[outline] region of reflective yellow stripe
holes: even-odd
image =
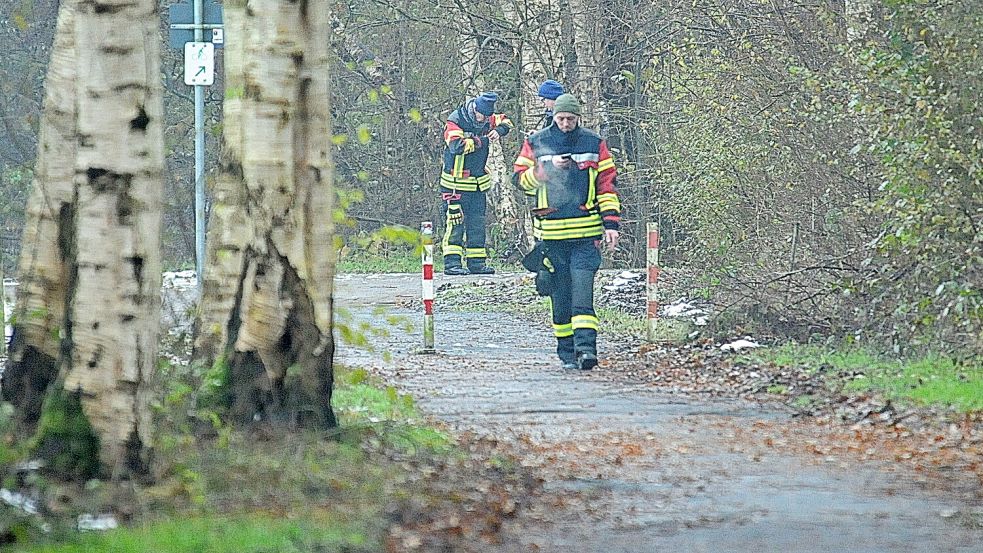
[[[597,214],[593,213],[582,217],[551,219],[543,219],[539,220],[544,230],[564,230],[593,227],[601,224],[601,217]]]
[[[591,329],[596,331],[599,330],[599,321],[596,316],[588,315],[574,315],[572,318],[572,327],[575,329]]]
[[[464,250],[461,246],[447,245],[442,245],[442,252],[443,256],[455,255],[464,256]]]
[[[447,133],[445,138],[445,142],[449,145],[452,140],[456,139],[462,139],[464,136],[464,132],[461,130],[452,130]]]
[[[532,169],[528,169],[521,174],[519,181],[520,187],[527,191],[531,191],[539,187],[540,187],[540,183],[535,177]]]
[[[620,201],[617,195],[613,193],[606,193],[596,196],[600,212],[613,211],[620,212]]]
[[[554,240],[596,237],[603,235],[604,228],[599,215],[594,214],[588,217],[569,219],[550,220],[546,219],[533,219],[534,237],[544,240]],[[564,222],[584,220],[583,224],[579,223],[575,226],[564,227]]]
[[[535,160],[523,156],[519,156],[515,161],[515,165],[524,166],[531,168],[535,167]]]
[[[486,248],[466,248],[466,257],[470,259],[479,258],[487,258],[487,252]]]
[[[479,191],[485,191],[491,188],[491,175],[485,175],[478,177],[455,177],[446,173],[441,173],[440,182],[442,188],[448,191],[468,192]]]
[[[558,338],[569,337],[573,335],[574,329],[573,325],[571,323],[561,324],[555,324],[554,322],[553,326],[554,336]]]
[[[596,190],[596,184],[597,170],[591,167],[588,171],[589,179],[588,195],[584,205],[588,210],[595,208]]]
[[[454,164],[452,174],[452,176],[457,177],[463,177],[464,155],[457,155],[454,159]]]
[[[600,172],[615,168],[615,166],[613,158],[609,158],[599,162],[598,165],[597,171]]]

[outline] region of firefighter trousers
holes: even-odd
[[[477,191],[460,192],[461,197],[458,202],[464,219],[459,222],[452,221],[448,214],[448,203],[443,203],[443,212],[445,223],[445,230],[442,242],[442,251],[445,267],[462,267],[462,261],[466,259],[469,267],[478,266],[484,266],[487,258],[485,220],[487,207],[486,192]]]
[[[594,276],[602,264],[596,238],[583,239],[551,240],[545,242],[546,254],[554,268],[552,281],[551,306],[554,335],[557,340],[557,354],[562,363],[576,363],[577,356],[587,353],[597,355],[596,345],[599,322],[593,306],[593,290]]]

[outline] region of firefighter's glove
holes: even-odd
[[[463,223],[463,218],[464,218],[462,209],[460,203],[449,203],[447,207],[447,220],[449,224],[456,225]]]

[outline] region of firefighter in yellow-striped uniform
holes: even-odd
[[[535,198],[533,227],[535,235],[544,251],[549,272],[551,306],[554,332],[557,342],[557,354],[564,368],[589,370],[598,364],[596,340],[599,324],[593,305],[593,281],[601,262],[599,249],[602,240],[612,252],[618,244],[621,207],[616,187],[616,171],[613,158],[604,140],[595,133],[579,125],[581,109],[577,97],[564,93],[555,100],[554,124],[530,136],[524,143],[514,167],[513,182],[527,194]]]
[[[441,196],[444,201],[445,229],[442,245],[445,275],[494,274],[495,270],[487,265],[485,218],[487,205],[486,192],[491,188],[491,179],[486,167],[490,144],[508,133],[514,127],[508,117],[494,111],[498,96],[493,92],[487,92],[470,100],[451,114],[447,120],[444,132],[445,147],[440,182]]]

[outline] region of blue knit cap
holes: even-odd
[[[494,113],[495,105],[498,99],[497,93],[493,92],[486,92],[475,98],[475,110],[485,116],[490,116]]]
[[[543,98],[551,100],[554,100],[564,93],[564,88],[560,83],[551,79],[545,81],[539,86],[538,95]]]

